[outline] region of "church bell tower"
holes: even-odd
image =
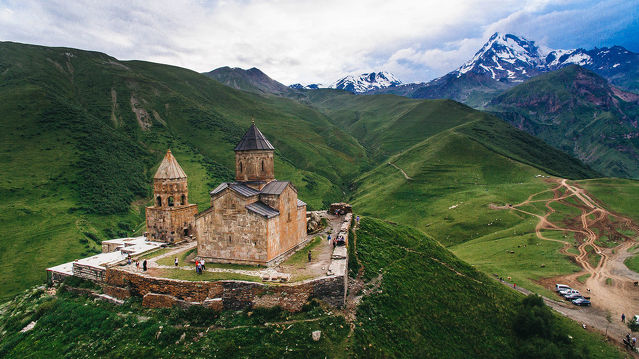
[[[259,190],[265,185],[275,179],[274,174],[274,148],[257,127],[254,122],[235,148],[236,170],[236,181],[244,183]]]
[[[169,149],[154,176],[153,187],[154,205],[146,208],[146,216],[148,239],[170,243],[178,242],[190,239],[192,234],[194,217],[197,212],[197,205],[188,203],[188,189],[187,176]]]

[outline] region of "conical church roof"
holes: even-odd
[[[273,146],[253,123],[236,147],[234,151],[264,150],[274,150]]]
[[[154,176],[154,179],[172,179],[187,178],[187,176],[169,149],[166,154]]]

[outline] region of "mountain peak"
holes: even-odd
[[[391,73],[386,71],[366,73],[358,75],[349,75],[340,79],[334,83],[328,86],[329,88],[340,89],[356,93],[361,93],[373,90],[396,86],[402,83],[398,78]]]
[[[511,34],[503,34],[496,31],[475,55],[472,59],[460,67],[456,72],[458,77],[468,72],[482,73],[489,74],[492,79],[499,80],[514,81],[512,82],[522,81],[538,72],[536,69],[542,64],[540,48],[535,45],[534,41],[530,41],[522,37]]]

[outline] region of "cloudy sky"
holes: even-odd
[[[170,64],[202,72],[222,66],[249,68],[255,66],[282,83],[329,83],[346,74],[383,70],[391,71],[405,82],[425,81],[442,75],[456,68],[472,56],[493,33],[498,31],[520,35],[550,48],[587,48],[620,45],[639,53],[639,0],[612,0],[608,1],[568,0],[547,1],[543,0],[458,0],[434,1],[342,0],[186,1],[172,0],[136,1],[0,0],[0,40],[77,48],[104,52],[121,60],[138,59]]]

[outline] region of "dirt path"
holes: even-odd
[[[494,209],[503,209],[514,210],[540,219],[535,228],[536,236],[543,240],[563,243],[561,253],[571,257],[583,269],[577,273],[544,279],[538,282],[553,291],[555,283],[562,283],[578,289],[586,296],[590,296],[593,304],[591,308],[577,308],[568,303],[557,302],[546,298],[548,304],[560,313],[605,332],[607,327],[612,330],[617,339],[629,330],[619,320],[623,312],[629,319],[632,315],[639,314],[639,287],[635,286],[635,282],[639,281],[639,274],[629,270],[622,262],[631,254],[627,251],[636,244],[635,240],[617,232],[618,228],[631,229],[639,234],[639,227],[628,218],[606,210],[584,190],[568,183],[566,179],[554,179],[555,186],[551,189],[532,194],[523,202],[513,205],[498,206],[490,205]],[[553,223],[547,219],[556,211],[550,205],[554,202],[577,208],[582,212],[574,223]],[[551,231],[572,232],[576,234],[576,247],[578,255],[567,251],[574,246],[570,241],[545,237],[543,231]],[[619,235],[620,243],[612,248],[602,247],[597,243],[601,238],[604,229],[612,230]],[[535,202],[543,202],[547,211],[543,216],[519,208]],[[533,200],[536,196],[549,191],[553,192],[553,199]],[[588,247],[591,247],[594,255],[600,257],[598,262],[589,257]],[[576,279],[584,275],[589,275],[584,284]],[[607,314],[611,316],[614,324],[609,324],[606,318]],[[577,205],[565,200],[572,197]]]
[[[412,178],[407,175],[405,171],[396,165],[390,162],[387,162],[387,164],[395,168],[400,171],[406,180],[412,180]]]

